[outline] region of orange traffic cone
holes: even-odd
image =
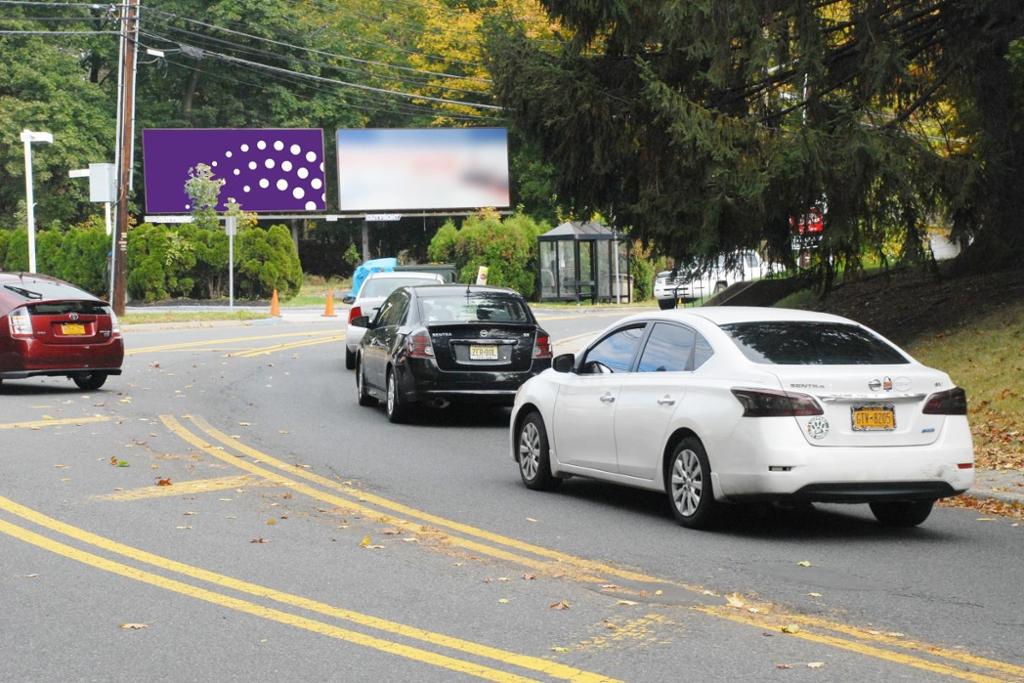
[[[273,292],[270,305],[270,316],[280,317],[281,316],[279,300],[278,293],[276,289],[274,289]]]
[[[323,312],[322,317],[337,317],[334,311],[334,307],[333,290],[328,290],[327,295],[324,313]]]

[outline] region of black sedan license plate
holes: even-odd
[[[872,404],[870,405],[859,405],[851,407],[852,430],[857,431],[893,431],[896,427],[894,406],[890,404]]]
[[[469,354],[470,360],[476,361],[479,360],[498,360],[498,347],[495,345],[471,345],[469,348],[470,353]]]

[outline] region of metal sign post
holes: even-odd
[[[237,231],[237,216],[225,216],[225,230],[228,236],[229,254],[229,270],[228,274],[229,286],[229,308],[233,310],[234,304],[233,265],[234,264],[233,249],[234,237]]]

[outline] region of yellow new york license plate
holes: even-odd
[[[86,333],[85,325],[80,323],[62,323],[62,334],[65,336],[78,336],[85,335]]]
[[[494,345],[472,345],[469,347],[470,353],[470,360],[498,360],[498,347]]]
[[[896,428],[894,408],[891,404],[882,404],[884,405],[855,406],[851,409],[852,427],[854,431],[892,431]]]

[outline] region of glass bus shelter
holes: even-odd
[[[592,222],[565,222],[539,237],[539,262],[540,301],[601,301],[627,303],[632,301],[632,280],[629,274],[629,250],[622,234],[600,223]]]

